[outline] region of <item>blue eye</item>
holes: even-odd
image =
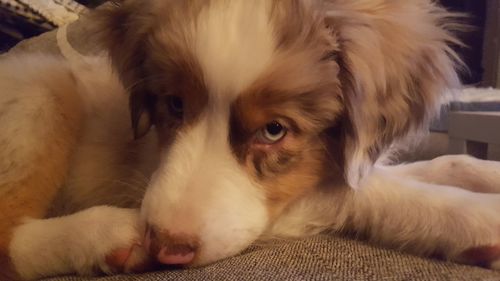
[[[286,127],[284,126],[280,123],[276,121],[272,121],[259,131],[257,137],[260,142],[267,144],[271,144],[275,143],[279,141],[286,135],[287,131]]]

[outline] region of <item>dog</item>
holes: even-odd
[[[125,0],[98,10],[94,16],[109,57],[97,56],[76,64],[54,56],[35,54],[8,56],[0,61],[0,232],[0,261],[3,280],[27,280],[63,274],[138,272],[160,265],[191,267],[205,265],[237,254],[256,241],[274,238],[296,238],[328,231],[353,233],[375,243],[420,255],[438,255],[448,260],[500,269],[500,164],[465,156],[445,156],[426,162],[392,165],[384,161],[395,146],[423,133],[450,92],[461,87],[456,73],[460,64],[451,46],[460,42],[452,35],[456,17],[430,0],[188,0]]]

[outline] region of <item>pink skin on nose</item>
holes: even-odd
[[[183,243],[178,244],[174,243],[169,243],[167,238],[162,241],[158,241],[161,236],[158,236],[156,232],[153,231],[151,227],[147,227],[144,240],[144,247],[154,255],[156,251],[156,257],[157,261],[163,264],[168,265],[185,265],[190,263],[194,260],[195,256],[195,250],[193,247]],[[153,235],[156,239],[151,239]]]
[[[183,265],[188,264],[192,262],[195,256],[195,252],[190,252],[181,254],[177,253],[178,254],[173,254],[169,253],[167,248],[166,247],[161,249],[157,256],[157,259],[160,263],[168,265]]]

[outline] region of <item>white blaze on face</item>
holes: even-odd
[[[207,107],[196,123],[180,132],[171,147],[167,149],[160,165],[154,175],[144,199],[142,207],[143,219],[161,229],[174,233],[179,233],[198,237],[201,243],[194,263],[203,264],[233,255],[244,249],[262,233],[267,224],[268,216],[264,192],[240,166],[232,152],[229,143],[229,114],[231,102],[258,77],[270,61],[275,47],[269,17],[270,0],[232,1],[214,1],[202,10],[196,22],[196,28],[186,38],[192,38],[193,53],[200,64],[208,90],[209,99]]]
[[[273,32],[269,17],[271,1],[265,0],[238,0],[234,1],[220,0],[211,2],[209,6],[202,10],[197,22],[197,30],[194,36],[194,51],[204,74],[206,84],[213,95],[237,95],[256,79],[270,62],[275,48]]]
[[[207,263],[236,254],[256,239],[263,231],[267,223],[267,212],[262,189],[257,186],[240,166],[231,151],[228,141],[228,106],[212,105],[196,125],[178,137],[154,175],[151,183],[143,202],[142,211],[143,218],[152,224],[171,233],[180,233],[195,236],[200,239],[200,247],[196,261],[197,265]]]

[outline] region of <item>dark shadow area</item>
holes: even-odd
[[[57,26],[46,19],[34,9],[20,1],[15,0],[11,0],[0,3],[0,53],[6,52],[16,44],[22,40],[33,37],[57,27]],[[76,2],[85,6],[88,8],[93,8],[106,1],[107,0],[74,0],[73,3]],[[73,0],[53,0],[56,2],[64,2],[69,3]],[[35,2],[39,0],[31,0]]]
[[[466,24],[472,26],[473,30],[458,34],[460,38],[468,47],[464,48],[459,47],[455,48],[468,67],[470,72],[468,73],[462,73],[461,77],[463,84],[476,84],[481,83],[483,79],[484,69],[482,65],[483,51],[483,46],[485,33],[486,11],[486,0],[440,0],[441,3],[450,10],[467,14]]]

